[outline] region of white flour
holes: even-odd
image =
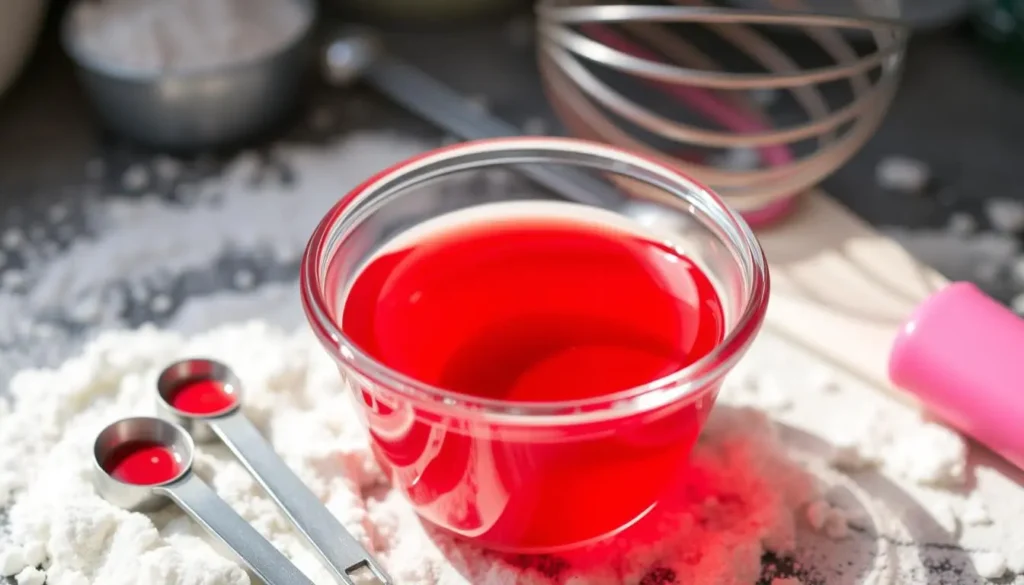
[[[281,263],[298,259],[319,219],[340,196],[368,177],[369,169],[380,168],[412,156],[428,146],[423,143],[386,135],[373,134],[355,136],[323,148],[308,146],[282,146],[272,154],[279,164],[285,164],[300,180],[291,186],[279,176],[264,176],[265,170],[254,153],[240,156],[215,179],[192,186],[198,200],[188,207],[150,197],[117,201],[103,208],[96,219],[101,233],[96,239],[78,241],[69,251],[31,276],[33,283],[31,304],[37,309],[82,304],[102,307],[102,286],[127,276],[135,283],[160,274],[173,275],[209,264],[212,260],[229,251],[268,251]]]
[[[732,379],[692,459],[701,489],[680,499],[678,511],[659,525],[638,528],[639,541],[618,539],[601,548],[603,563],[549,561],[529,567],[427,534],[398,494],[384,489],[358,421],[331,361],[302,326],[295,286],[271,285],[246,294],[224,294],[188,304],[166,332],[152,328],[103,334],[80,355],[54,370],[22,371],[11,384],[15,408],[0,419],[0,502],[10,504],[10,538],[0,540],[0,569],[11,574],[24,572],[26,583],[37,575],[23,567],[37,562],[51,585],[193,584],[211,585],[248,583],[248,576],[218,552],[195,524],[174,510],[148,516],[121,511],[97,497],[89,483],[91,442],[100,427],[120,415],[153,413],[153,380],[163,364],[183,356],[208,355],[226,361],[239,372],[247,389],[245,409],[280,453],[346,526],[382,558],[401,585],[485,583],[663,584],[680,583],[752,585],[760,575],[762,554],[767,550],[801,557],[836,541],[854,548],[865,538],[850,527],[878,531],[878,538],[898,538],[898,530],[867,520],[886,502],[851,504],[834,495],[835,479],[796,464],[787,453],[804,460],[800,446],[781,444],[776,426],[761,413],[741,406],[757,403],[759,380],[750,370],[775,359],[790,367],[803,359],[803,372],[822,367],[767,335],[756,344],[745,369]],[[241,514],[319,584],[331,580],[248,474],[223,449],[203,446],[195,468]],[[847,380],[831,381],[827,392],[821,376],[796,377],[794,392],[815,393],[817,420],[827,408],[864,395]],[[983,550],[970,555],[979,574],[995,577],[1004,573],[1012,550]],[[904,437],[910,441],[928,425],[895,411],[885,421],[895,444]],[[973,505],[971,499],[937,491],[930,496],[933,503]],[[858,571],[879,571],[898,562],[883,554]],[[824,560],[823,575],[828,563],[842,564],[851,553],[839,549]],[[793,403],[779,416],[808,421]],[[953,451],[942,451],[921,456],[947,462]],[[971,583],[957,572],[938,583]],[[858,419],[856,410],[844,409],[851,422]]]
[[[72,14],[74,39],[80,50],[108,65],[145,71],[184,70],[200,70],[239,63],[274,52],[296,39],[307,28],[312,16],[306,5],[297,0],[85,0],[77,3]]]
[[[246,574],[216,551],[193,522],[173,511],[147,516],[123,512],[98,499],[89,482],[89,449],[97,429],[117,416],[152,412],[152,377],[168,360],[203,353],[229,362],[247,384],[246,410],[288,462],[343,522],[383,559],[401,585],[500,583],[667,585],[673,583],[752,585],[762,573],[764,551],[791,555],[805,585],[861,582],[960,585],[1024,570],[1024,524],[1024,493],[990,462],[968,466],[962,439],[766,333],[730,379],[692,462],[696,473],[707,479],[705,492],[687,495],[666,524],[645,527],[658,537],[640,544],[611,541],[599,566],[573,561],[502,559],[427,534],[398,495],[385,489],[331,362],[305,332],[294,282],[255,286],[252,273],[242,271],[231,278],[241,292],[216,294],[178,306],[165,332],[153,328],[104,333],[81,353],[54,369],[21,371],[12,382],[13,407],[0,400],[0,509],[9,508],[10,534],[0,537],[0,573],[17,575],[21,585],[39,585],[44,570],[48,585],[126,584],[225,585],[249,582]],[[291,187],[265,175],[252,157],[240,157],[220,179],[198,185],[192,209],[155,201],[117,201],[97,211],[95,239],[80,242],[50,263],[28,264],[22,288],[6,288],[0,298],[0,333],[24,330],[42,339],[47,328],[26,316],[73,305],[79,323],[93,329],[122,325],[119,299],[110,284],[126,280],[130,288],[208,265],[224,253],[266,251],[284,263],[294,262],[319,216],[347,189],[371,172],[423,149],[423,143],[389,136],[364,135],[324,147],[282,147],[274,156],[288,160],[297,180]],[[329,583],[318,563],[246,473],[222,450],[203,446],[196,468],[232,506],[319,583]],[[170,165],[156,161],[144,173],[147,183]],[[779,560],[779,583],[794,584]],[[777,424],[743,405],[769,413]]]
[[[3,572],[12,574],[37,561],[45,568],[50,585],[215,584],[245,583],[248,577],[207,543],[195,523],[173,511],[149,517],[120,510],[99,499],[89,483],[91,442],[99,428],[119,416],[153,412],[153,382],[162,365],[184,356],[211,355],[230,363],[244,378],[247,414],[268,434],[276,449],[354,534],[380,555],[400,584],[551,582],[549,569],[525,569],[443,538],[431,539],[396,493],[378,490],[384,480],[373,461],[364,435],[332,362],[305,330],[291,336],[260,321],[220,326],[191,338],[147,328],[132,332],[105,333],[77,357],[55,370],[23,371],[10,384],[15,406],[0,428],[0,503],[9,498],[12,536],[1,555]],[[753,583],[760,573],[764,549],[784,554],[795,549],[801,508],[819,498],[813,478],[788,459],[769,420],[752,409],[717,410],[694,456],[694,475],[702,478],[700,494],[681,494],[677,511],[640,542],[617,540],[605,545],[615,561],[598,566],[568,565],[557,576],[575,583]],[[318,583],[329,583],[329,577],[242,467],[224,449],[202,447],[195,468],[239,512]],[[297,308],[297,299],[280,286],[237,301],[235,314],[224,314],[227,297],[196,304],[175,327],[184,329],[243,317],[244,307],[256,315],[284,301]],[[674,577],[663,581],[642,581],[654,568]]]
[[[167,296],[149,292],[167,286],[186,271],[206,268],[225,254],[268,255],[281,264],[296,264],[316,223],[339,196],[366,178],[370,170],[393,164],[429,147],[425,142],[383,133],[355,135],[324,146],[285,145],[274,148],[268,164],[252,152],[237,157],[215,178],[177,187],[192,194],[189,206],[148,196],[114,199],[91,210],[90,225],[96,237],[79,239],[60,255],[43,260],[31,242],[25,241],[15,227],[5,233],[0,240],[12,239],[10,250],[23,256],[27,264],[23,270],[6,270],[0,285],[0,344],[26,350],[24,355],[7,356],[6,361],[18,364],[58,363],[67,354],[68,339],[38,316],[49,316],[88,330],[124,327],[123,314],[127,302],[148,303],[156,316],[171,310]],[[124,175],[171,176],[178,171],[170,160],[159,156],[147,165],[132,165]],[[243,270],[231,276],[233,285],[241,290],[253,287],[254,274]],[[68,211],[62,205],[50,214],[58,230]],[[278,171],[283,164],[299,179],[290,182]]]

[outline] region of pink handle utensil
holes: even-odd
[[[890,354],[889,375],[894,384],[919,398],[927,407],[953,426],[987,446],[1018,467],[1024,469],[1024,355],[1024,321],[969,282],[957,282],[949,285],[932,296],[919,306],[901,328]]]

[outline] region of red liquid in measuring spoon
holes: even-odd
[[[418,380],[456,392],[491,399],[545,402],[594,398],[646,384],[677,371],[710,352],[723,339],[723,312],[714,286],[696,264],[670,247],[611,226],[554,217],[536,217],[513,221],[478,222],[434,233],[374,258],[357,277],[344,302],[342,327],[355,343],[384,364]],[[442,424],[410,414],[408,407],[364,392],[377,456],[427,519],[495,547],[521,550],[550,548],[600,537],[643,515],[679,472],[703,422],[710,401],[700,400],[610,422],[543,430],[525,430],[497,425]]]
[[[106,459],[103,463],[104,469],[113,477],[122,482],[134,485],[157,485],[173,480],[181,473],[181,467],[179,457],[171,448],[157,443],[149,442],[130,442],[116,448]]]
[[[197,415],[209,415],[223,412],[234,406],[237,400],[234,389],[220,381],[212,379],[196,379],[183,382],[172,390],[169,400],[170,405],[181,412]]]

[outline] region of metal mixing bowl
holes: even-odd
[[[60,36],[64,49],[75,63],[79,80],[102,121],[117,133],[150,146],[171,150],[198,150],[232,145],[265,133],[283,121],[297,106],[312,59],[312,33],[316,15],[315,0],[294,0],[307,9],[309,16],[304,30],[298,37],[271,53],[243,62],[209,69],[150,71],[131,70],[104,61],[86,53],[77,45],[72,22],[73,5],[65,15]]]

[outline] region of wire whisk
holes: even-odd
[[[549,101],[568,130],[579,137],[606,142],[667,161],[719,192],[754,224],[777,218],[789,208],[797,195],[814,186],[850,159],[876,131],[898,87],[908,32],[898,21],[895,0],[844,2],[854,13],[816,14],[800,10],[800,0],[769,0],[767,9],[750,9],[751,0],[722,7],[702,0],[673,0],[668,5],[588,4],[573,0],[541,0],[538,9],[538,58]]]

